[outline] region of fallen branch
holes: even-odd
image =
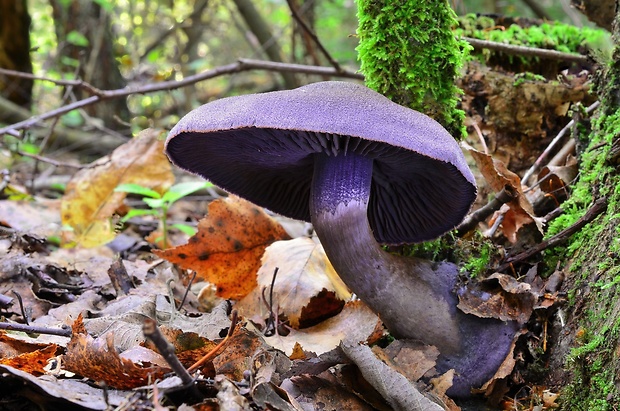
[[[121,89],[111,90],[101,90],[87,83],[79,82],[75,86],[86,88],[92,95],[86,98],[8,126],[0,128],[0,135],[14,132],[23,129],[29,128],[42,121],[62,115],[76,109],[85,107],[108,99],[121,98],[136,94],[144,94],[181,88],[202,81],[229,74],[252,70],[263,70],[281,72],[294,72],[304,74],[312,74],[346,78],[363,79],[363,75],[352,71],[344,70],[337,70],[333,67],[315,66],[298,64],[280,63],[268,61],[245,59],[240,59],[236,62],[187,77],[178,81],[174,80],[148,84],[141,86],[129,86]]]
[[[466,37],[462,37],[462,39],[470,43],[475,48],[481,49],[482,48],[498,51],[511,55],[516,55],[534,57],[538,57],[544,59],[558,60],[568,62],[587,63],[590,61],[588,57],[580,54],[567,53],[554,50],[508,44],[472,38]]]
[[[500,209],[502,205],[518,197],[518,193],[514,187],[506,185],[489,203],[470,214],[464,220],[455,230],[458,237],[462,237],[475,227],[476,225],[484,220],[494,212]]]
[[[599,215],[607,209],[608,202],[606,197],[602,197],[595,201],[595,203],[589,208],[585,214],[581,217],[572,225],[552,237],[537,244],[531,248],[514,256],[508,257],[504,261],[495,271],[500,272],[504,271],[514,263],[525,260],[534,255],[548,248],[556,246],[564,242],[587,224],[594,220]]]

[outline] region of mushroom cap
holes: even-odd
[[[166,141],[166,151],[171,161],[179,167],[207,179],[224,189],[272,211],[299,220],[310,221],[309,202],[315,154],[320,153],[332,156],[342,156],[351,151],[373,158],[373,173],[368,211],[368,220],[376,240],[381,243],[396,244],[419,242],[434,238],[455,227],[469,210],[476,196],[475,180],[456,141],[441,125],[426,115],[396,104],[373,90],[353,83],[330,81],[315,83],[292,90],[228,97],[204,105],[185,115],[171,131]]]

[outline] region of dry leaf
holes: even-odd
[[[350,299],[350,294],[346,286],[340,279],[327,258],[321,245],[316,243],[311,238],[302,237],[287,241],[279,241],[270,245],[265,251],[257,277],[258,285],[254,290],[235,306],[240,314],[248,318],[266,318],[270,315],[262,301],[264,288],[266,296],[270,293],[274,272],[278,269],[273,289],[274,310],[286,317],[293,328],[301,328],[311,326],[340,312],[344,305],[344,301]]]
[[[395,340],[387,347],[382,349],[377,346],[372,348],[376,355],[379,350],[384,352],[393,367],[402,374],[406,376],[411,382],[416,382],[436,365],[436,360],[440,354],[438,349],[434,346],[427,345],[420,342],[409,340]]]
[[[457,307],[463,312],[485,318],[495,318],[505,321],[515,320],[522,324],[526,323],[531,316],[534,306],[538,299],[538,295],[532,291],[529,284],[521,282],[506,274],[496,273],[481,281],[471,286],[461,288],[458,292],[459,303]]]
[[[216,285],[217,295],[224,298],[241,299],[256,287],[256,274],[260,265],[260,260],[267,246],[277,240],[287,239],[288,235],[280,225],[260,208],[247,201],[234,196],[213,201],[209,206],[207,217],[199,221],[197,234],[191,238],[187,244],[164,250],[153,250],[157,255],[186,269],[195,270],[199,277]]]
[[[377,358],[368,346],[358,344],[350,345],[342,343],[341,347],[347,356],[357,365],[365,379],[381,394],[394,410],[401,411],[443,411],[443,408],[426,397],[419,391],[415,385],[402,375]]]
[[[481,173],[489,185],[496,193],[501,191],[507,184],[515,189],[518,194],[517,198],[504,205],[505,216],[502,228],[505,236],[513,243],[517,242],[516,234],[521,227],[532,222],[536,223],[538,229],[542,234],[542,220],[535,216],[532,205],[523,193],[519,176],[506,168],[505,164],[489,155],[476,150],[472,147],[464,144],[465,148],[470,152],[476,163]],[[514,223],[512,225],[508,224],[508,220]]]
[[[47,366],[48,360],[56,356],[56,352],[59,347],[55,344],[50,344],[49,346],[35,350],[35,351],[23,353],[18,355],[6,358],[0,358],[0,364],[12,367],[36,376],[45,374],[44,368]]]
[[[329,351],[338,346],[342,340],[352,343],[365,342],[370,340],[374,336],[377,329],[381,329],[381,324],[379,319],[369,308],[359,301],[354,301],[346,304],[341,313],[315,326],[300,330],[291,330],[287,336],[276,335],[264,338],[268,344],[283,351],[288,355],[292,355],[297,344],[301,345],[304,351],[311,352],[319,355]]]
[[[126,193],[113,191],[119,184],[134,183],[163,193],[173,184],[174,180],[170,164],[163,152],[163,141],[159,140],[160,131],[147,129],[131,140],[119,147],[109,156],[99,159],[88,168],[83,169],[76,173],[67,186],[61,204],[62,223],[73,228],[74,241],[85,247],[91,247],[107,243],[116,236],[111,218],[126,197]]]
[[[164,375],[170,369],[157,366],[144,367],[122,358],[114,347],[112,334],[110,333],[96,339],[87,334],[80,314],[72,326],[73,334],[71,340],[67,345],[67,349],[63,363],[65,369],[95,381],[104,381],[108,386],[118,389],[131,389],[145,385]]]
[[[46,237],[59,234],[60,230],[60,220],[59,216],[60,200],[50,200],[37,198],[36,201],[26,201],[4,200],[0,201],[0,224],[31,235],[37,235],[42,237]]]

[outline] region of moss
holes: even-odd
[[[527,81],[546,81],[545,77],[537,74],[528,72],[523,72],[525,73],[519,73],[514,76],[514,80],[513,85],[516,87],[522,84]]]
[[[449,261],[459,265],[461,272],[474,278],[485,273],[502,258],[501,253],[491,240],[485,237],[479,232],[475,232],[470,238],[464,239],[455,237],[453,231],[435,240],[406,246],[401,250],[401,254],[436,261]]]
[[[464,58],[470,47],[465,41],[455,39],[453,29],[457,24],[456,16],[446,0],[407,0],[396,2],[385,0],[358,0],[359,36],[358,53],[362,72],[365,76],[367,86],[381,93],[397,103],[424,113],[434,118],[456,136],[464,136],[466,132],[463,121],[465,116],[464,112],[457,108],[461,91],[454,83],[463,64]]]
[[[609,59],[612,44],[610,34],[606,30],[587,27],[578,27],[559,22],[546,22],[542,24],[523,27],[513,24],[508,27],[497,26],[494,20],[488,17],[479,17],[473,14],[459,17],[459,26],[456,30],[457,35],[508,44],[556,50],[569,53],[583,52],[588,50],[598,56],[607,56],[605,60]],[[495,52],[485,49],[480,55],[487,61]],[[526,62],[533,57],[520,56],[511,58],[519,58],[522,62]]]

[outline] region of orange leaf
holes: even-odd
[[[57,344],[52,344],[46,347],[36,350],[36,351],[24,353],[13,357],[0,359],[0,364],[7,365],[20,370],[37,376],[45,374],[45,368],[49,359],[54,357],[58,348]]]
[[[284,229],[260,208],[247,201],[234,196],[213,201],[209,206],[207,216],[199,222],[197,234],[191,238],[187,244],[164,250],[152,250],[159,256],[186,269],[195,270],[200,277],[216,285],[217,295],[225,298],[240,299],[257,286],[256,274],[261,264],[261,258],[266,247],[275,241],[289,238]]]

